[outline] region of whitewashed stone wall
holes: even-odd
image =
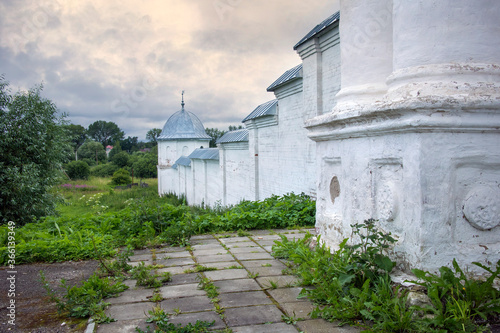
[[[260,195],[265,198],[274,194],[280,195],[292,192],[298,194],[303,192],[314,197],[316,192],[315,183],[316,176],[315,159],[315,145],[313,141],[307,139],[307,131],[304,126],[304,116],[302,112],[303,103],[302,82],[299,80],[278,89],[274,92],[278,100],[278,108],[277,125],[258,128],[259,158]]]
[[[337,102],[331,111],[308,120],[309,137],[317,142],[318,176],[317,228],[329,246],[334,247],[351,235],[351,225],[372,217],[379,219],[382,229],[392,232],[398,239],[394,255],[402,269],[418,268],[436,271],[441,265],[450,265],[453,257],[463,266],[475,261],[487,264],[500,260],[500,99],[500,29],[497,19],[500,15],[500,7],[492,0],[469,1],[429,0],[411,2],[400,0],[367,2],[359,0],[341,0],[341,31],[342,89],[337,95]]]
[[[220,150],[219,160],[222,173],[222,196],[220,197],[224,206],[234,205],[243,200],[254,200],[255,196],[255,174],[251,168],[251,163],[248,162],[251,158],[249,151],[248,142],[241,142],[237,143],[226,143],[219,146]]]
[[[193,193],[193,197],[189,202],[199,205],[203,205],[214,206],[218,201],[222,202],[220,195],[221,191],[221,182],[219,161],[213,160],[191,159],[191,172],[193,180],[191,192]]]

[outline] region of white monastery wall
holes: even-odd
[[[199,205],[204,205],[213,206],[218,201],[222,201],[220,196],[221,192],[222,180],[220,176],[220,170],[219,161],[213,160],[191,159],[191,171],[193,178],[192,188],[191,191],[193,194],[190,204]]]
[[[378,219],[381,228],[394,234],[398,240],[393,254],[402,269],[418,268],[435,271],[441,266],[450,264],[455,257],[460,265],[470,265],[474,260],[488,265],[500,259],[500,130],[500,42],[500,30],[495,18],[500,16],[500,7],[493,1],[437,1],[431,0],[412,2],[397,0],[366,3],[360,0],[341,0],[342,17],[340,21],[342,72],[342,88],[336,96],[337,102],[330,112],[308,120],[309,137],[317,142],[318,176],[317,228],[329,246],[335,247],[352,233],[350,225],[372,217]]]
[[[294,84],[290,84],[291,87],[287,87],[279,88],[275,93],[279,101],[278,128],[277,127],[278,138],[276,144],[280,146],[276,149],[278,153],[271,165],[277,171],[273,176],[276,180],[273,194],[281,195],[291,192],[298,194],[303,192],[313,197],[316,195],[315,181],[316,177],[315,163],[316,159],[315,152],[315,143],[311,140],[304,140],[307,136],[307,131],[304,126],[304,116],[302,112],[303,101],[302,84],[300,80]],[[299,93],[289,94],[291,89],[300,89]],[[270,149],[269,154],[271,160],[273,157],[273,153]]]
[[[278,104],[277,115],[268,114],[245,121],[249,141],[219,144],[219,163],[192,160],[192,167],[177,166],[177,170],[169,168],[178,158],[205,144],[180,142],[159,148],[159,192],[186,193],[189,202],[212,204],[221,200],[223,205],[236,204],[243,199],[260,200],[273,194],[305,192],[317,198],[317,229],[328,246],[335,248],[343,239],[351,236],[351,225],[372,218],[377,219],[380,227],[398,238],[393,255],[402,269],[417,268],[436,271],[441,265],[449,265],[454,257],[463,266],[475,261],[490,264],[500,259],[500,58],[500,9],[495,0],[427,0],[410,2],[403,0],[342,0],[340,25],[334,18],[297,44],[296,49],[302,60],[302,78],[274,88]]]
[[[221,145],[220,154],[220,163],[223,175],[221,176],[223,182],[222,187],[223,192],[221,197],[223,205],[234,205],[243,200],[253,200],[255,195],[254,192],[254,186],[255,182],[254,173],[249,162],[250,158],[248,147],[248,143],[229,143]]]

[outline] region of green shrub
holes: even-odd
[[[67,164],[66,165],[66,172],[69,177],[73,180],[85,179],[89,179],[88,178],[90,174],[90,168],[88,164],[83,161],[73,161]]]
[[[311,314],[312,318],[321,317],[330,321],[338,321],[365,327],[367,332],[406,332],[410,333],[423,332],[485,332],[487,322],[496,323],[500,320],[500,293],[494,286],[494,281],[500,274],[500,260],[493,269],[478,263],[472,263],[487,271],[491,275],[484,280],[475,280],[467,276],[453,259],[453,270],[447,267],[441,267],[439,276],[419,270],[412,270],[419,280],[411,282],[425,286],[431,303],[425,306],[410,306],[408,299],[408,290],[392,283],[389,273],[394,265],[386,255],[386,250],[395,242],[391,236],[376,229],[374,220],[370,219],[361,224],[352,225],[354,237],[361,242],[348,247],[346,238],[339,246],[339,250],[333,252],[318,240],[314,250],[310,250],[312,235],[307,234],[305,238],[295,241],[290,241],[283,235],[273,248],[273,256],[293,261],[293,272],[299,276],[302,285],[313,287],[302,290],[301,296],[307,296],[319,305]]]
[[[95,318],[98,322],[108,322],[112,320],[103,313],[107,303],[101,302],[106,298],[119,293],[127,289],[127,286],[120,282],[115,282],[108,277],[102,279],[95,273],[80,287],[67,285],[65,279],[61,280],[61,287],[66,291],[63,299],[59,298],[52,290],[41,271],[41,278],[43,285],[51,300],[56,303],[60,313],[68,313],[70,317],[85,318],[91,316]]]
[[[115,172],[120,168],[116,165],[111,163],[105,163],[107,164],[102,164],[95,166],[91,168],[90,173],[92,176],[99,177],[108,177],[113,176],[114,172]]]
[[[127,170],[123,169],[120,169],[115,172],[114,173],[113,175],[111,184],[114,185],[124,185],[129,184],[131,183],[131,179],[130,174]]]

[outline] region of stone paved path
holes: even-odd
[[[282,270],[286,268],[285,262],[273,258],[270,253],[274,240],[279,239],[278,233],[286,233],[288,238],[297,238],[305,236],[304,231],[277,230],[273,231],[253,231],[249,237],[214,235],[195,236],[191,238],[190,247],[167,247],[155,250],[155,255],[149,250],[136,251],[131,258],[133,266],[143,261],[147,265],[156,264],[165,266],[157,272],[172,272],[172,281],[158,289],[163,299],[156,303],[150,301],[154,290],[135,286],[135,280],[124,281],[130,288],[117,297],[108,299],[111,304],[106,313],[117,321],[115,323],[97,325],[95,333],[119,333],[136,332],[135,327],[145,330],[148,325],[145,321],[149,310],[158,305],[168,313],[179,313],[171,316],[169,322],[186,324],[190,322],[194,324],[197,320],[216,321],[213,330],[231,329],[235,333],[248,333],[252,332],[273,333],[303,332],[312,333],[324,333],[359,332],[357,328],[339,326],[320,319],[311,319],[308,315],[314,308],[313,304],[306,299],[296,299],[301,289],[296,286],[296,277],[282,274]],[[204,290],[199,290],[197,276],[200,274],[212,280],[219,289],[218,303],[223,310],[224,315],[220,316]],[[199,273],[190,273],[185,271],[194,268],[196,264],[218,269]],[[304,318],[294,324],[286,324],[282,316]]]

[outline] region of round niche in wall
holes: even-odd
[[[474,227],[480,230],[488,230],[500,225],[500,189],[496,186],[481,185],[474,188],[466,195],[463,206],[463,213],[468,222]]]
[[[340,185],[337,176],[335,176],[331,179],[330,184],[330,194],[331,200],[333,204],[335,203],[335,199],[340,196]]]

